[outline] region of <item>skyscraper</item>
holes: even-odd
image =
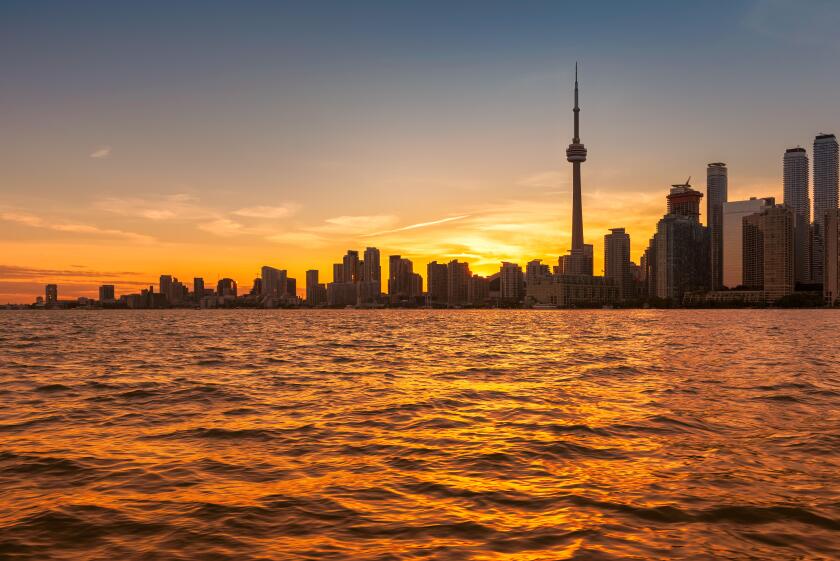
[[[348,250],[346,254],[343,258],[343,282],[350,283],[358,282],[360,274],[359,261],[359,255],[357,250]]]
[[[500,275],[500,299],[505,302],[511,304],[520,302],[525,295],[524,279],[522,270],[520,266],[514,263],[505,262],[501,264]]]
[[[624,228],[612,228],[611,233],[604,236],[604,276],[613,280],[617,288],[617,296],[619,300],[624,300],[632,297],[633,280],[630,257],[630,236],[626,233]]]
[[[54,305],[58,304],[58,291],[57,284],[47,284],[45,288],[45,303],[47,306]]]
[[[99,300],[101,304],[109,304],[115,302],[115,289],[114,285],[110,284],[108,285],[101,285],[99,288]]]
[[[750,288],[764,290],[768,300],[773,301],[790,294],[794,291],[794,236],[795,211],[785,205],[776,205],[765,209],[760,212],[743,218],[743,236],[744,244],[743,265],[744,284]]]
[[[204,279],[200,277],[195,277],[193,281],[193,298],[196,302],[200,302],[201,299],[204,295]]]
[[[469,303],[468,294],[468,287],[471,276],[468,263],[454,260],[447,265],[447,305],[450,307],[457,307],[465,305]]]
[[[689,182],[690,178],[683,184],[674,184],[666,198],[667,200],[667,213],[687,217],[699,223],[700,208],[700,204],[703,194],[693,189]]]
[[[707,210],[706,219],[710,234],[710,282],[712,290],[717,290],[723,286],[723,205],[728,199],[728,175],[726,163],[717,162],[707,164]]]
[[[825,216],[827,212],[838,208],[838,143],[834,134],[821,134],[816,136],[813,146],[814,237],[812,249],[813,253],[812,266],[812,282],[819,283],[823,281],[823,262],[825,233],[824,228]]]
[[[364,253],[363,270],[362,277],[365,282],[376,284],[376,293],[381,292],[381,276],[380,253],[378,249],[374,247],[367,247]]]
[[[786,149],[783,160],[783,202],[793,210],[795,215],[794,234],[794,242],[795,282],[806,284],[811,282],[810,228],[811,220],[811,214],[809,194],[809,164],[807,154],[803,147]]]
[[[427,304],[431,306],[440,305],[446,305],[448,297],[448,290],[447,286],[448,278],[447,265],[433,261],[427,265]]]
[[[282,298],[286,295],[287,287],[287,271],[267,266],[261,267],[261,296],[264,302],[269,305],[273,305],[273,300]]]
[[[733,289],[744,284],[743,273],[743,217],[760,212],[765,208],[775,204],[774,197],[754,198],[744,201],[724,202],[723,207],[723,284],[726,288]]]
[[[568,255],[562,257],[560,264],[561,269],[567,274],[592,275],[592,255],[585,250],[583,236],[582,211],[581,163],[586,162],[587,150],[580,140],[579,119],[579,94],[577,68],[576,63],[575,71],[574,106],[573,110],[574,118],[574,130],[572,142],[567,149],[567,161],[572,163],[573,175],[573,205],[572,228],[572,246]]]

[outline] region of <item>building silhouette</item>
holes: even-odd
[[[805,149],[800,147],[786,149],[783,159],[783,203],[792,209],[796,217],[794,226],[795,230],[795,282],[803,284],[811,283],[812,272],[811,259],[811,205],[809,195],[809,160]]]
[[[447,305],[450,307],[461,307],[469,304],[469,297],[468,293],[469,285],[469,281],[472,276],[468,263],[454,260],[447,264]]]
[[[813,148],[813,186],[814,206],[812,252],[811,282],[820,284],[823,280],[823,264],[825,232],[824,227],[826,213],[838,208],[838,143],[834,134],[820,134],[815,137]]]
[[[500,300],[508,304],[517,304],[521,302],[525,295],[525,286],[523,272],[520,266],[514,263],[507,262],[503,262],[500,269]]]
[[[427,305],[432,307],[437,306],[445,306],[448,301],[448,272],[447,265],[436,261],[432,261],[427,266],[427,274],[426,278],[427,288]]]
[[[775,204],[775,199],[771,197],[763,198],[753,198],[748,200],[727,202],[723,203],[723,286],[730,289],[736,288],[744,285],[743,272],[743,217],[758,213],[764,209]]]
[[[786,205],[774,205],[754,214],[743,217],[743,269],[744,285],[750,289],[764,291],[767,300],[774,301],[793,293],[795,285],[794,272],[794,235],[795,211]]]
[[[707,221],[710,239],[710,283],[713,290],[723,287],[723,205],[728,199],[728,172],[725,162],[708,163],[707,170]]]
[[[618,300],[626,300],[634,297],[634,280],[630,257],[630,236],[626,233],[624,228],[613,228],[604,237],[604,276],[612,280],[616,287]]]
[[[840,301],[840,209],[834,209],[826,212],[825,222],[824,223],[825,239],[823,295],[826,303],[830,305],[837,305]]]

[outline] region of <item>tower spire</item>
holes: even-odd
[[[579,99],[578,76],[578,64],[576,61],[575,68],[575,78],[574,101],[574,106],[573,110],[574,114],[574,128],[573,143],[580,143],[579,132]]]
[[[574,117],[574,135],[571,143],[567,149],[567,161],[573,164],[573,206],[572,229],[572,254],[583,256],[584,250],[582,215],[582,205],[580,164],[586,160],[587,152],[585,146],[580,142],[579,125],[579,111],[578,63],[575,63],[574,103],[573,111]]]

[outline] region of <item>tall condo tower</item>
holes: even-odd
[[[811,282],[810,221],[811,216],[809,192],[809,161],[805,148],[797,147],[786,149],[783,160],[783,190],[784,204],[793,209],[795,215],[794,222],[794,244],[795,282],[807,284]]]
[[[719,162],[707,164],[707,211],[706,218],[710,233],[710,283],[715,291],[723,286],[723,205],[728,199],[728,174],[726,164]]]
[[[814,222],[812,248],[812,282],[817,283],[823,282],[823,265],[825,234],[825,219],[826,213],[838,208],[838,143],[834,134],[820,134],[815,137],[813,148],[813,164]]]
[[[566,153],[568,162],[572,163],[573,169],[573,204],[572,227],[572,245],[570,254],[561,258],[561,265],[565,274],[592,275],[592,259],[591,246],[586,248],[583,238],[582,209],[581,180],[581,163],[586,161],[587,150],[580,140],[579,121],[579,94],[577,64],[575,70],[574,105],[573,111],[574,117],[574,132],[572,142],[568,147]]]

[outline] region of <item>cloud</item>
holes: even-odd
[[[570,174],[568,170],[559,171],[557,170],[549,170],[527,176],[517,181],[517,185],[536,189],[542,189],[563,190],[568,188]]]
[[[364,237],[370,237],[393,233],[406,231],[428,227],[455,221],[464,219],[469,217],[469,215],[457,216],[449,217],[437,220],[419,223],[380,232],[377,232],[365,235]]]
[[[49,269],[0,264],[0,278],[5,279],[29,279],[52,278],[112,278],[126,276],[138,276],[142,273],[126,271],[109,271],[89,270],[85,268],[72,270],[62,269]],[[79,265],[73,265],[73,267],[84,267]],[[140,282],[132,280],[123,282]]]
[[[174,220],[206,220],[217,217],[218,213],[197,204],[197,199],[190,194],[178,193],[173,195],[146,197],[108,197],[95,201],[93,205],[97,210],[123,216],[132,216],[155,221]]]
[[[287,205],[285,206],[255,206],[242,208],[232,212],[232,214],[239,216],[253,218],[266,218],[271,219],[288,217],[295,213],[298,209],[296,205]]]
[[[320,235],[310,232],[284,232],[265,237],[268,241],[284,245],[299,246],[310,248],[322,247],[328,244],[328,240]]]
[[[89,155],[90,158],[97,159],[104,159],[110,156],[111,152],[111,146],[101,146],[96,149],[91,153]]]
[[[71,233],[88,234],[121,238],[137,242],[146,243],[154,241],[153,237],[132,232],[115,229],[102,228],[95,226],[85,224],[71,223],[56,223],[29,213],[9,212],[4,212],[0,214],[0,220],[20,223],[27,226],[61,232]]]
[[[243,224],[234,221],[227,218],[219,218],[209,222],[198,224],[198,228],[204,231],[220,236],[232,236],[249,233]]]

